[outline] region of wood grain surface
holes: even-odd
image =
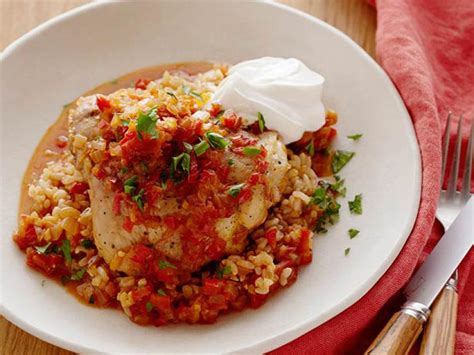
[[[375,42],[376,12],[363,0],[282,0],[280,2],[299,9],[323,20],[344,32],[349,36],[373,57],[375,56]],[[0,0],[0,51],[18,38],[46,20],[78,6],[90,2],[86,0]],[[25,354],[43,355],[48,354],[59,354],[63,355],[72,353],[42,341],[18,328],[0,316],[0,354],[10,355]]]

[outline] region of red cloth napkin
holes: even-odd
[[[429,253],[442,234],[442,227],[435,220],[435,213],[440,190],[441,138],[445,125],[448,111],[452,111],[454,122],[458,121],[459,114],[464,113],[463,140],[463,153],[465,154],[470,127],[474,113],[474,0],[378,0],[376,4],[378,25],[376,37],[378,60],[396,85],[411,115],[420,147],[423,166],[421,204],[414,228],[402,251],[390,268],[379,281],[361,300],[339,315],[294,341],[272,352],[274,354],[356,354],[364,351],[403,301],[400,291],[409,279],[415,269]],[[474,354],[474,270],[474,251],[472,250],[461,266],[459,287],[460,301],[457,326],[456,354]]]

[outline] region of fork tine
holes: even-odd
[[[442,186],[445,179],[446,164],[449,146],[450,138],[451,117],[451,112],[448,113],[447,121],[443,137],[443,143],[442,160],[441,181],[441,186]]]
[[[462,136],[461,130],[462,126],[463,116],[461,115],[459,120],[455,145],[455,149],[454,156],[451,168],[450,175],[447,192],[449,198],[453,196],[455,191],[456,191],[458,176],[460,159],[460,155]]]
[[[467,148],[466,152],[464,172],[462,190],[461,195],[463,199],[467,199],[470,197],[472,168],[473,152],[474,128],[474,123],[471,121],[471,130]]]

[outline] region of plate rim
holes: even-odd
[[[401,234],[406,236],[400,240],[383,264],[359,288],[359,292],[348,295],[342,301],[328,309],[317,327],[340,314],[356,303],[369,292],[372,287],[377,283],[395,261],[410,235],[416,221],[420,204],[422,181],[422,175],[421,154],[414,126],[408,111],[399,93],[387,74],[375,60],[351,38],[340,30],[318,18],[284,4],[278,3],[271,0],[258,0],[254,2],[275,7],[306,19],[331,32],[345,42],[368,62],[374,71],[380,78],[382,83],[390,92],[403,112],[404,119],[408,122],[408,126],[411,131],[409,139],[413,145],[417,148],[414,152],[414,156],[416,167],[414,179],[416,180],[416,195],[412,199],[411,209],[406,213],[411,217]],[[29,40],[47,29],[72,17],[91,10],[97,7],[106,6],[120,1],[93,1],[74,8],[45,21],[21,36],[6,47],[0,54],[0,63],[19,47],[28,43]],[[315,328],[313,320],[300,322],[285,332],[268,337],[247,346],[243,346],[226,353],[245,352],[267,352],[278,348],[302,336]],[[40,328],[33,326],[10,311],[0,298],[0,313],[9,321],[28,333],[46,342],[72,351],[81,352],[97,351],[81,344],[76,344],[44,331]],[[212,2],[207,0],[203,2]]]

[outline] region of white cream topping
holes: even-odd
[[[257,121],[259,111],[264,117],[267,128],[278,132],[286,145],[300,139],[305,131],[315,132],[325,124],[325,109],[321,99],[324,77],[308,68],[304,63],[294,58],[264,57],[257,59],[242,62],[230,68],[228,75],[219,85],[214,95],[213,101],[219,103],[226,109],[231,109],[244,119],[244,124],[249,125]]]

